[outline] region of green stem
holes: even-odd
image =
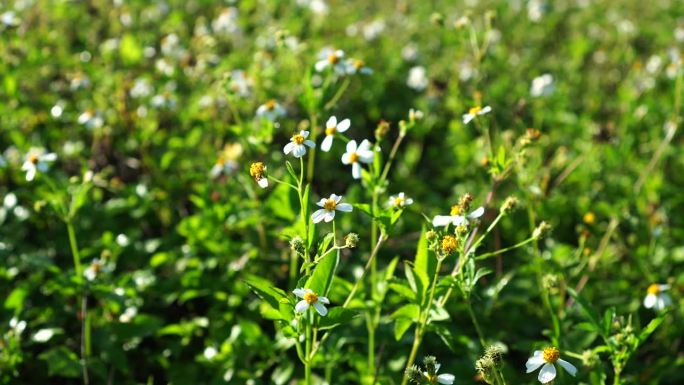
[[[307,168],[307,182],[311,185],[313,181],[315,161],[316,151],[316,147],[309,149],[310,155],[308,159]],[[310,129],[311,135],[310,141],[311,140],[316,144],[316,139],[318,135],[318,129],[317,116],[315,112],[311,112],[310,115],[310,121],[311,125]],[[302,158],[299,159],[303,162]]]
[[[403,377],[401,385],[407,385],[409,379],[407,375],[407,370],[412,366],[415,361],[416,356],[420,345],[422,341],[422,333],[420,325],[416,327],[414,335],[414,340],[407,363],[405,371]]]
[[[484,338],[484,335],[481,329],[478,321],[476,317],[472,308],[472,304],[469,298],[466,299],[466,300],[468,312],[472,322],[475,328],[481,345],[483,349],[486,348],[486,342]]]
[[[76,238],[75,231],[71,219],[67,219],[66,224],[69,240],[73,261],[75,270],[76,278],[78,282],[82,282],[83,277],[83,273],[81,264],[81,260]]]
[[[487,253],[480,255],[475,258],[477,260],[481,260],[504,253],[511,250],[521,247],[535,240],[534,236],[529,238],[516,244],[512,246],[501,249],[498,250],[493,252]]]
[[[339,89],[336,92],[332,98],[325,104],[324,109],[325,110],[329,110],[334,107],[350,85],[351,78],[350,77],[346,77]]]

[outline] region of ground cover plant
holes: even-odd
[[[0,4],[0,350],[0,384],[499,384],[680,384],[684,379],[682,291],[684,287],[684,156],[681,129],[684,35],[684,4],[672,1],[590,0],[395,1],[255,0],[228,1],[10,0]]]

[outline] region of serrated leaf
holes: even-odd
[[[394,335],[396,340],[399,341],[408,330],[411,326],[413,323],[410,319],[404,318],[400,318],[395,321],[394,330]]]
[[[339,250],[336,252],[331,253],[322,258],[320,262],[316,266],[311,276],[307,281],[306,287],[318,294],[326,297],[330,287],[339,261]]]
[[[261,298],[264,300],[275,309],[279,308],[280,300],[284,298],[287,299],[287,293],[280,289],[272,285],[270,281],[253,275],[248,275],[243,281]]]
[[[394,319],[402,318],[406,318],[410,319],[414,321],[418,321],[420,314],[420,307],[415,304],[406,304],[401,307],[394,312],[391,316]]]
[[[351,321],[360,314],[358,312],[347,308],[339,307],[335,307],[330,309],[329,313],[324,317],[320,317],[318,326],[320,330],[330,329],[338,325],[347,323],[351,322]]]

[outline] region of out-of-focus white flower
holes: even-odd
[[[329,12],[329,8],[327,4],[324,0],[297,0],[297,5],[308,8],[311,12],[315,14],[320,16],[325,15]]]
[[[406,61],[413,61],[417,60],[418,56],[418,48],[416,44],[411,42],[402,48],[401,55],[402,58]]]
[[[546,5],[543,0],[530,0],[527,5],[528,18],[534,22],[539,22],[542,18],[546,10]]]
[[[669,289],[669,285],[663,284],[654,284],[656,283],[650,285],[647,289],[647,294],[643,301],[644,307],[649,308],[653,308],[656,310],[661,310],[671,305],[672,301],[671,297],[665,291]]]
[[[213,31],[217,34],[227,35],[231,35],[239,32],[240,28],[238,22],[239,16],[239,12],[237,8],[233,7],[229,7],[222,10],[220,14],[212,22],[212,27]]]
[[[279,118],[285,115],[286,111],[276,100],[272,99],[257,107],[256,116],[259,117],[264,118],[270,121],[274,121]]]
[[[50,109],[50,113],[53,118],[57,119],[61,117],[63,113],[64,109],[64,103],[63,101],[59,101]]]
[[[215,347],[211,346],[207,347],[206,347],[203,353],[204,357],[208,360],[212,360],[218,353],[217,349]]]
[[[654,74],[658,72],[662,66],[663,62],[662,58],[660,56],[656,55],[652,55],[648,60],[646,64],[646,69],[650,74]]]
[[[364,61],[357,59],[351,59],[346,61],[347,71],[348,74],[355,74],[357,73],[367,75],[373,75],[373,70],[367,66]]]
[[[150,101],[151,106],[160,109],[171,109],[175,108],[176,104],[176,100],[174,96],[167,92],[163,92],[165,93],[158,94],[152,97]]]
[[[544,351],[538,350],[534,352],[533,356],[528,359],[526,363],[526,372],[530,373],[542,367],[537,378],[542,384],[546,384],[554,380],[556,376],[556,369],[554,365],[556,362],[570,374],[575,377],[577,371],[576,367],[564,360],[560,358],[560,351],[554,347],[549,347],[542,350]]]
[[[26,172],[26,180],[31,181],[34,179],[37,172],[46,173],[50,167],[48,163],[53,162],[57,159],[57,155],[54,153],[46,153],[44,148],[31,148],[27,154],[24,162],[20,169]]]
[[[12,328],[16,335],[18,335],[22,334],[25,329],[27,325],[27,322],[23,320],[20,320],[15,317],[14,317],[10,319],[9,324],[10,328]]]
[[[268,180],[265,175],[266,171],[266,166],[261,162],[255,162],[250,165],[250,176],[252,176],[261,188],[268,188]]]
[[[384,31],[385,27],[385,22],[382,20],[375,20],[370,23],[366,24],[363,28],[363,35],[366,40],[369,41],[375,40]]]
[[[328,311],[324,305],[331,304],[328,298],[323,296],[319,296],[318,294],[307,288],[297,288],[292,292],[298,297],[303,299],[297,303],[295,307],[295,312],[302,313],[309,309],[310,306],[313,306],[316,311],[322,316],[326,315]]]
[[[368,164],[372,162],[374,157],[374,153],[371,149],[371,143],[367,140],[363,140],[361,144],[357,146],[356,140],[352,140],[347,143],[346,150],[341,159],[342,163],[346,165],[352,164],[352,175],[354,179],[361,179],[361,166],[359,162],[362,162]]]
[[[331,48],[324,48],[319,54],[319,61],[315,62],[315,67],[316,71],[321,72],[330,66],[337,74],[346,74],[348,70],[348,64],[344,59],[345,53],[341,50],[335,50]]]
[[[394,196],[390,196],[389,198],[388,205],[393,208],[403,208],[413,203],[413,199],[412,198],[406,197],[404,192],[400,192],[400,193]]]
[[[174,72],[175,72],[175,68],[172,63],[171,63],[167,60],[163,58],[159,59],[155,62],[155,67],[158,72],[166,76],[173,76]]]
[[[426,69],[422,66],[414,66],[409,71],[409,75],[407,81],[407,86],[415,90],[420,91],[424,90],[428,85],[429,81],[426,75]]]
[[[333,220],[335,216],[335,211],[350,212],[353,210],[352,205],[347,203],[340,203],[342,196],[331,194],[329,198],[322,198],[317,204],[321,208],[313,213],[312,218],[313,223],[318,223],[322,221],[329,222]]]
[[[438,215],[433,218],[433,227],[439,227],[446,226],[450,224],[456,226],[463,225],[461,224],[467,225],[470,220],[475,220],[479,218],[483,215],[485,211],[483,207],[480,207],[471,212],[471,213],[464,216],[459,205],[454,205],[452,208],[449,216]]]
[[[130,323],[136,315],[137,315],[138,311],[137,307],[133,306],[131,306],[126,308],[124,312],[119,316],[119,321],[123,323]]]
[[[7,11],[1,14],[0,15],[0,23],[1,23],[8,27],[11,27],[19,25],[21,21],[16,15],[14,11]]]
[[[464,114],[462,118],[463,118],[463,124],[467,124],[478,116],[484,115],[490,112],[491,112],[492,108],[489,106],[482,107],[478,106],[476,106],[469,109],[468,113]]]
[[[214,165],[210,171],[210,175],[212,178],[216,178],[221,175],[228,175],[237,170],[239,166],[237,161],[242,154],[243,150],[240,143],[229,143],[224,146],[222,151],[220,152]]]
[[[108,273],[113,270],[113,266],[105,261],[98,258],[94,258],[90,264],[83,272],[84,277],[89,281],[93,281],[97,278],[99,274],[104,273]]]
[[[284,147],[283,151],[287,156],[291,151],[295,158],[300,158],[306,154],[306,146],[311,148],[315,148],[315,144],[313,141],[305,139],[309,136],[309,131],[301,130],[299,134],[296,134],[291,137],[291,141]]]
[[[105,123],[101,115],[93,110],[89,109],[80,114],[77,120],[78,123],[84,126],[89,129],[100,128]]]
[[[555,89],[554,80],[552,74],[544,74],[540,76],[535,78],[534,78],[531,84],[530,93],[534,97],[547,96],[553,93]]]
[[[326,123],[325,133],[325,137],[321,144],[321,151],[328,152],[331,148],[335,134],[339,132],[340,133],[346,132],[350,126],[350,120],[346,119],[342,120],[338,124],[336,116],[331,116]]]
[[[77,90],[81,89],[86,88],[90,85],[90,81],[88,77],[86,75],[79,73],[77,73],[71,77],[70,84],[70,89],[73,90]]]
[[[132,88],[130,89],[129,94],[134,98],[140,98],[149,96],[153,92],[153,88],[149,80],[145,78],[136,79]]]
[[[33,340],[40,343],[49,341],[54,335],[55,333],[55,329],[47,328],[43,329],[41,329],[34,334],[33,336]]]
[[[14,193],[10,192],[11,193],[6,194],[3,200],[3,206],[8,209],[12,209],[13,208],[17,205],[18,201],[17,197]]]
[[[247,97],[251,95],[251,91],[253,86],[253,81],[244,71],[240,70],[234,70],[231,72],[229,88],[232,92],[239,96],[243,97]]]

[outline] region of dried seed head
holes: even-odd
[[[518,199],[515,197],[511,196],[506,198],[506,199],[502,205],[501,210],[504,214],[508,214],[517,208],[517,207],[519,203]]]
[[[533,232],[533,238],[538,239],[542,238],[548,234],[552,228],[552,226],[546,222],[542,221]]]
[[[350,248],[354,248],[357,246],[359,239],[358,234],[354,233],[349,233],[345,238],[345,243],[346,247]]]
[[[303,239],[299,236],[296,236],[290,240],[290,249],[294,251],[301,254],[304,253],[304,243]]]

